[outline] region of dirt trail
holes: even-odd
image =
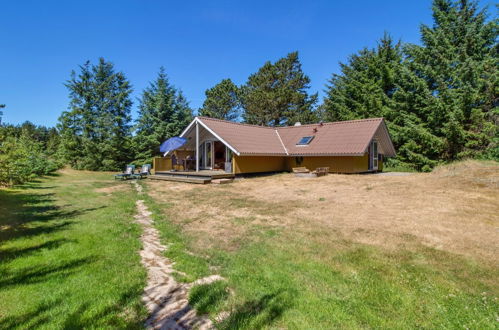
[[[150,213],[142,200],[136,201],[137,209],[136,221],[142,226],[143,230],[141,237],[143,248],[140,252],[142,263],[147,270],[148,274],[147,285],[144,291],[142,298],[150,315],[146,322],[147,329],[209,329],[214,328],[211,320],[205,317],[197,316],[195,311],[188,304],[188,290],[195,285],[210,283],[219,280],[223,280],[222,276],[214,275],[200,279],[190,284],[180,283],[176,281],[172,275],[175,271],[172,262],[161,253],[167,248],[160,243],[159,233],[153,226],[153,221]],[[140,185],[134,184],[139,194],[143,191]]]

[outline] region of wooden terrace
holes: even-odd
[[[222,171],[212,170],[201,170],[199,171],[158,171],[153,175],[149,176],[149,179],[156,180],[160,180],[182,182],[204,184],[210,183],[214,180],[229,179],[233,179],[236,175]]]

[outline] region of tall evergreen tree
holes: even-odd
[[[142,93],[139,103],[139,115],[135,126],[136,132],[134,139],[134,147],[136,154],[136,159],[142,161],[148,161],[155,155],[159,155],[159,145],[168,138],[179,135],[192,119],[192,111],[187,101],[182,92],[170,84],[167,76],[163,67],[161,67],[156,80],[149,85]]]
[[[308,95],[307,90],[309,88],[310,80],[302,71],[298,56],[298,52],[293,52],[273,63],[267,62],[261,67],[257,73],[253,74],[249,77],[247,82],[242,88],[241,96],[243,109],[244,109],[243,117],[245,121],[252,124],[277,126],[284,125],[291,125],[298,121],[305,123],[316,121],[314,114],[314,106],[317,101],[317,94]]]
[[[478,11],[476,2],[469,1],[435,0],[433,4],[434,27],[421,26],[423,46],[394,44],[386,34],[375,50],[365,49],[350,58],[349,63],[341,65],[342,74],[333,76],[329,83],[324,105],[327,119],[340,120],[382,116],[386,118],[398,153],[398,159],[419,169],[428,170],[439,162],[451,160],[467,156],[479,156],[485,152],[497,158],[498,126],[497,94],[498,78],[497,63],[498,47],[496,42],[498,29],[497,20],[486,22],[486,11]]]
[[[400,43],[394,43],[389,34],[386,35],[380,40],[376,49],[363,49],[357,54],[350,56],[347,64],[340,63],[341,74],[333,74],[327,86],[327,95],[324,102],[326,119],[334,121],[374,117],[391,117],[395,109],[391,98],[397,89],[396,80],[401,75],[402,61],[402,51]]]
[[[404,66],[404,59],[401,42],[395,43],[386,32],[375,49],[363,49],[357,54],[350,56],[348,64],[341,64],[341,74],[334,74],[327,87],[327,94],[324,101],[324,116],[326,121],[336,121],[377,117],[384,117],[387,121],[391,136],[401,161],[414,165],[418,168],[428,168],[434,165],[435,149],[441,148],[442,142],[430,132],[421,119],[418,110],[427,103],[419,95],[429,95],[429,91],[424,86],[424,82],[417,77]],[[429,143],[433,144],[431,150],[425,147]]]
[[[240,89],[229,79],[224,79],[212,88],[205,91],[206,98],[201,109],[199,109],[199,115],[204,116],[215,118],[232,121],[236,121],[239,117],[240,103]]]
[[[497,88],[499,81],[497,66],[499,48],[497,42],[499,28],[497,19],[487,21],[487,10],[479,10],[477,2],[468,0],[433,0],[433,26],[421,25],[422,45],[407,45],[408,66],[418,77],[424,80],[429,91],[428,98],[420,113],[430,130],[444,141],[444,148],[440,157],[445,160],[451,160],[469,156],[477,156],[485,152],[489,148],[494,148],[494,137],[497,138],[498,98]]]
[[[1,126],[2,122],[3,111],[0,110],[0,124]],[[5,105],[4,104],[0,104],[0,109],[6,108],[5,107]]]
[[[130,140],[131,136],[130,125],[131,118],[130,114],[132,103],[130,96],[132,89],[130,84],[122,72],[115,72],[113,64],[100,58],[97,65],[92,65],[88,62],[81,66],[79,74],[73,71],[70,80],[65,84],[69,91],[70,99],[69,111],[64,111],[59,120],[59,129],[61,133],[61,142],[60,151],[62,158],[78,169],[98,170],[116,170],[123,167],[133,156],[130,151]]]

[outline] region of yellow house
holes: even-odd
[[[329,167],[329,172],[344,173],[358,173],[382,171],[384,157],[395,157],[395,151],[384,118],[378,118],[302,125],[298,124],[286,127],[266,127],[233,122],[204,117],[196,117],[179,136],[188,139],[185,145],[170,155],[176,164],[182,164],[183,169],[198,172],[205,170],[219,170],[233,175],[237,174],[267,172],[289,171],[294,167],[306,167],[312,170],[318,167]]]

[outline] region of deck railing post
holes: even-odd
[[[196,161],[196,172],[199,172],[199,125],[197,121],[196,122],[196,151],[195,155]]]

